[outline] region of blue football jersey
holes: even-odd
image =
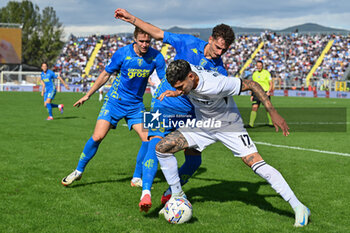
[[[115,52],[105,69],[110,74],[117,72],[118,74],[112,85],[112,86],[107,94],[109,101],[117,101],[117,100],[130,103],[137,103],[143,101],[143,97],[148,81],[149,77],[155,69],[160,79],[165,78],[165,71],[166,67],[163,55],[158,51],[150,47],[148,51],[144,56],[140,57],[136,54],[133,48],[133,44],[130,44],[119,49]]]
[[[229,75],[224,67],[223,62],[221,58],[211,59],[207,59],[204,55],[204,48],[208,43],[202,40],[191,35],[170,33],[171,32],[164,32],[164,36],[163,41],[164,43],[168,43],[176,49],[176,53],[175,60],[181,59],[185,60],[194,65],[198,65],[208,70],[213,70],[218,72],[226,76]]]
[[[45,74],[45,72],[42,72],[41,75],[41,79],[45,84],[45,89],[47,90],[51,90],[56,88],[55,86],[54,79],[58,77],[57,76],[53,71],[48,69]]]
[[[164,32],[163,42],[171,45],[176,49],[176,53],[175,60],[180,59],[185,60],[194,65],[198,65],[208,70],[213,70],[218,72],[226,76],[229,75],[223,65],[222,58],[210,59],[205,58],[204,53],[204,48],[207,44],[207,42],[193,36],[184,34],[177,34],[168,32]],[[172,107],[177,106],[183,110],[186,109],[191,109],[192,105],[186,96],[180,96],[176,98],[172,97],[163,99],[162,104],[165,107]],[[155,98],[158,98],[161,94],[167,90],[177,90],[168,83],[165,78],[159,85],[155,93]]]

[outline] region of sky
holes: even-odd
[[[316,23],[324,26],[350,30],[350,0],[295,0],[291,1],[285,0],[189,0],[76,0],[32,0],[33,3],[38,5],[41,10],[48,6],[53,7],[60,21],[64,26],[64,30],[67,37],[72,33],[79,36],[97,34],[110,34],[133,31],[133,26],[120,20],[114,19],[114,10],[117,8],[124,8],[134,15],[163,29],[167,29],[174,26],[189,28],[194,27],[198,28],[212,27],[220,23],[224,23],[233,26],[266,28],[277,30],[306,23]],[[0,7],[6,6],[9,0],[0,0]]]

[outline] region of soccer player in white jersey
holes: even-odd
[[[178,173],[177,160],[173,154],[186,148],[194,148],[201,151],[209,145],[217,141],[221,142],[246,164],[257,174],[267,181],[275,191],[281,195],[283,199],[289,203],[295,212],[295,222],[294,226],[299,227],[307,225],[310,214],[310,210],[299,201],[281,174],[274,168],[265,162],[258,152],[256,147],[244,128],[242,119],[232,96],[239,95],[241,91],[253,91],[257,97],[264,105],[266,109],[270,114],[277,132],[280,127],[286,137],[289,135],[288,126],[285,121],[276,111],[261,86],[256,82],[249,80],[242,80],[238,78],[226,77],[216,72],[204,70],[203,68],[193,66],[183,60],[176,60],[169,65],[166,73],[166,77],[168,81],[177,91],[167,91],[162,94],[161,98],[165,96],[177,96],[183,94],[188,96],[195,108],[196,116],[196,122],[186,125],[190,127],[181,128],[169,134],[158,143],[156,147],[156,152],[164,175],[172,190],[172,195],[186,197],[181,187]]]

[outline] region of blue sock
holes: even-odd
[[[142,170],[142,189],[145,190],[151,190],[152,185],[158,168],[158,161],[155,150],[157,143],[162,140],[159,138],[154,138],[150,141],[149,141],[147,153],[145,156],[143,163]]]
[[[51,103],[51,107],[54,108],[58,108],[58,105],[56,104]]]
[[[49,116],[53,117],[52,116],[52,107],[50,103],[47,103],[46,105],[47,111],[48,109]]]
[[[136,161],[136,165],[135,170],[133,176],[134,177],[141,178],[142,176],[142,167],[144,158],[147,152],[149,141],[145,141],[147,142],[142,142],[142,144],[139,150]]]
[[[80,157],[77,168],[75,169],[81,172],[84,172],[84,170],[89,161],[93,158],[96,153],[99,146],[100,142],[98,142],[94,141],[92,137],[86,142],[84,149]]]
[[[180,182],[182,186],[187,183],[189,178],[194,174],[196,170],[200,167],[201,163],[201,155],[190,156],[185,154],[185,161],[184,163],[179,170]]]

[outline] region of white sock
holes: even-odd
[[[180,193],[182,190],[179,177],[178,170],[177,162],[176,158],[173,154],[169,153],[163,153],[156,151],[157,157],[159,161],[161,168],[162,171],[167,181],[171,188],[171,190],[173,194]]]
[[[103,95],[101,93],[99,96],[99,100],[100,102],[103,98]]]
[[[82,174],[82,172],[77,170],[74,171],[77,172],[78,175]]]
[[[276,192],[280,194],[285,201],[289,202],[289,203],[293,209],[299,205],[302,204],[297,198],[283,177],[280,172],[268,164],[263,160],[253,164],[251,167],[253,171],[266,180]]]
[[[149,190],[142,190],[142,194],[140,200],[147,194],[149,194],[151,197],[151,191]]]

